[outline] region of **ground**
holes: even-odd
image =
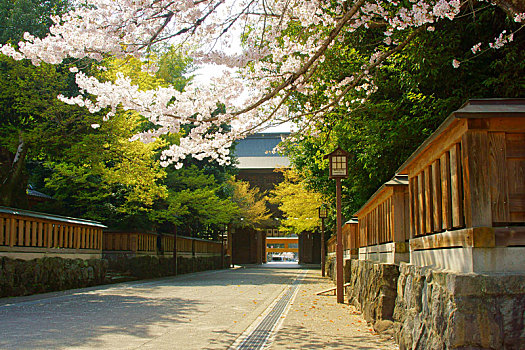
[[[134,282],[26,297],[0,299],[0,348],[13,349],[224,349],[230,346],[257,323],[282,295],[292,288],[292,283],[298,276],[302,276],[302,281],[294,291],[296,299],[284,309],[284,313],[280,316],[281,326],[268,344],[273,349],[301,348],[396,349],[392,340],[383,338],[371,331],[358,313],[347,305],[336,304],[334,296],[316,296],[314,292],[333,286],[328,280],[320,278],[318,269],[305,270],[279,267],[270,264],[265,266],[239,268],[231,270],[212,271],[154,280]]]

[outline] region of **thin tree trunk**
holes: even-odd
[[[0,187],[0,204],[6,206],[15,206],[19,203],[24,202],[27,184],[26,183],[27,179],[23,176],[23,172],[28,149],[28,147],[20,133],[17,150],[12,160],[5,170],[6,170],[4,175],[2,175]]]

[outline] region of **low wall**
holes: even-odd
[[[407,264],[401,264],[397,291],[398,293],[394,314],[395,326],[395,337],[401,350],[406,349],[525,349],[525,274],[487,274],[459,273],[423,268]]]
[[[123,253],[121,254],[109,254],[104,256],[108,261],[110,270],[122,272],[138,278],[153,278],[174,275],[173,257],[150,255],[135,256]],[[177,256],[177,274],[182,274],[201,271],[218,269],[222,269],[222,256],[199,256],[193,257]],[[229,267],[227,259],[225,260],[225,267]]]
[[[18,296],[76,288],[80,288],[104,283],[107,266],[107,262],[100,259],[81,260],[83,259],[66,259],[55,257],[51,257],[29,260],[12,259],[5,257],[0,257],[0,297],[14,296]]]
[[[328,277],[335,283],[336,279],[336,259],[335,255],[330,255],[325,258],[325,272]],[[351,260],[349,259],[344,259],[344,270],[343,268],[344,283],[348,283],[350,281],[351,267]]]
[[[375,263],[370,261],[351,259],[350,283],[345,292],[348,297],[349,303],[357,307],[363,314],[366,321],[375,325],[379,321],[392,321],[397,293],[397,284],[399,273],[399,269],[397,265],[389,264]]]

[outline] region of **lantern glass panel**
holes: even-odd
[[[332,158],[332,176],[346,176],[347,172],[346,167],[346,156],[335,156],[333,157]]]

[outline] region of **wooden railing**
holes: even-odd
[[[463,200],[463,190],[461,144],[457,142],[440,156],[409,179],[411,224],[413,236],[420,236],[465,227]]]
[[[13,208],[0,207],[0,247],[2,246],[14,248],[18,247],[41,248],[61,248],[95,250],[101,250],[102,246],[102,230],[105,226],[93,221],[65,217],[15,209]]]
[[[159,234],[154,233],[136,232],[104,232],[103,251],[127,251],[135,253],[145,253],[154,254],[158,253],[158,244]],[[205,240],[181,236],[177,236],[177,252],[186,253],[211,254],[221,255],[222,243],[220,242]],[[162,234],[160,238],[162,244],[161,249],[166,255],[173,251],[174,236]]]
[[[358,221],[357,219],[352,219],[346,223],[342,228],[342,232],[343,250],[350,250],[350,254],[356,254],[356,251],[359,247]]]
[[[362,247],[394,242],[403,242],[409,239],[408,217],[406,212],[408,207],[407,199],[408,195],[407,190],[408,181],[406,176],[397,176],[382,186],[356,214],[359,223],[358,247]]]
[[[352,219],[343,225],[342,230],[342,235],[343,251],[350,251],[350,254],[356,254],[355,249],[359,248],[358,241],[359,240],[358,233],[358,225],[356,219]],[[337,238],[334,234],[327,242],[327,253],[335,253],[337,244]]]

